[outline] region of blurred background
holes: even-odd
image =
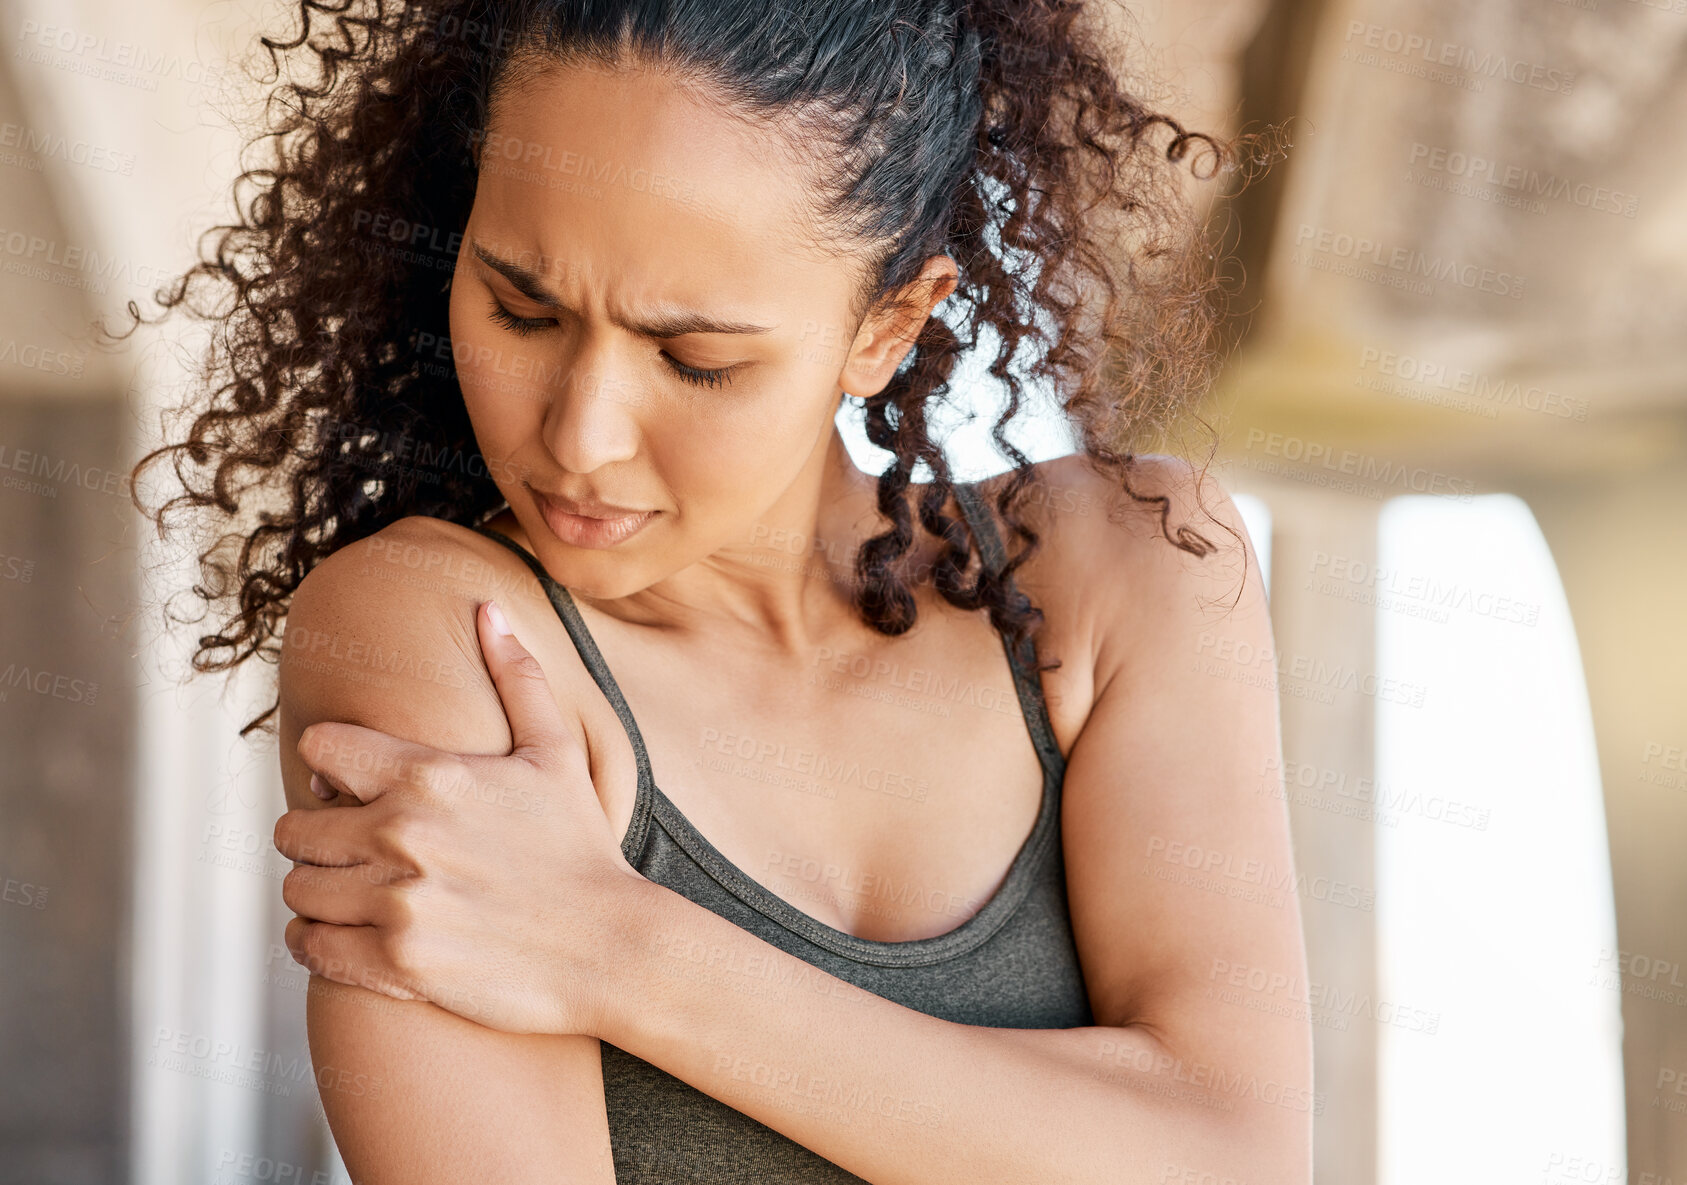
[[[1215,676],[1275,681],[1283,707],[1283,791],[1292,819],[1311,978],[1281,993],[1315,1025],[1316,1177],[1327,1183],[1687,1182],[1687,372],[1687,0],[1148,0],[1106,10],[1139,33],[1156,105],[1213,134],[1282,123],[1288,156],[1239,194],[1225,178],[1190,192],[1231,229],[1243,322],[1205,415],[1223,436],[1213,475],[1242,505],[1268,573],[1277,654],[1202,654]],[[271,668],[183,682],[193,630],[162,637],[156,607],[198,576],[130,507],[128,472],[189,379],[199,343],[182,330],[102,353],[86,331],[188,266],[196,234],[224,218],[243,139],[225,116],[244,109],[255,32],[292,30],[292,6],[261,0],[10,0],[0,5],[0,788],[0,1185],[325,1183],[346,1180],[321,1117],[303,1029],[304,976],[282,946],[281,859],[270,839],[282,802],[273,742],[242,742],[236,729],[268,702]],[[955,428],[948,447],[967,478],[1003,468],[982,432],[994,413]],[[1073,451],[1060,423],[1044,414],[1016,434],[1034,458]],[[883,463],[845,419],[862,466]]]

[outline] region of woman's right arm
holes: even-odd
[[[325,1115],[355,1185],[463,1185],[469,1181],[533,1185],[611,1185],[614,1181],[597,1038],[579,1035],[517,1035],[487,1029],[428,1002],[404,1001],[312,976],[306,1001],[309,1045]],[[296,752],[299,735],[313,721],[344,721],[459,753],[504,754],[512,742],[501,704],[480,655],[473,614],[488,593],[434,579],[410,584],[390,578],[405,571],[366,561],[375,549],[361,542],[334,554],[310,573],[296,592],[288,615],[280,668],[279,750],[288,808],[361,809],[355,805],[322,803],[309,789],[310,772]],[[452,546],[449,537],[404,521],[387,528],[381,536],[437,549]]]

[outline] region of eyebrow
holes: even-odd
[[[762,334],[772,332],[773,326],[716,319],[696,310],[670,306],[657,311],[649,321],[627,321],[611,315],[615,323],[635,333],[651,338],[666,339],[695,334]],[[564,306],[547,288],[537,273],[516,263],[500,259],[478,243],[473,243],[473,255],[504,277],[521,295],[547,308],[562,310]]]

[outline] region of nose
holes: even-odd
[[[612,343],[581,340],[573,356],[555,378],[542,429],[545,444],[562,467],[574,473],[588,473],[615,462],[630,460],[638,454],[642,435],[639,413],[641,387],[631,379],[632,362]]]

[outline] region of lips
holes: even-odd
[[[599,502],[578,502],[533,489],[533,494],[541,515],[554,536],[566,543],[589,548],[608,548],[624,541],[640,529],[655,515],[656,511],[636,511]]]
[[[549,502],[558,510],[579,517],[603,519],[615,519],[647,512],[590,499],[573,499],[559,493],[553,493],[528,484],[528,488],[538,499]]]
[[[551,494],[535,491],[539,496],[566,513],[580,517],[609,520],[642,514],[647,512],[598,502],[582,502]]]

